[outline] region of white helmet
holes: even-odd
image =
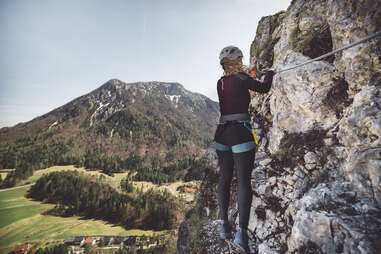
[[[235,60],[239,58],[240,56],[242,59],[243,55],[242,52],[238,47],[232,46],[227,46],[221,50],[220,55],[219,57],[220,61],[226,57],[227,58],[231,60]]]

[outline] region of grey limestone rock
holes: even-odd
[[[253,199],[249,224],[252,253],[378,253],[381,248],[381,79],[381,37],[367,42],[337,54],[333,57],[275,75],[271,93],[254,97],[250,109],[255,128],[260,129],[261,139],[265,141],[256,155],[255,167],[252,174]],[[381,1],[367,0],[293,0],[287,11],[262,18],[258,26],[257,33],[251,48],[251,60],[256,60],[261,68],[271,68],[278,70],[295,65],[348,44],[375,32],[381,27]],[[202,232],[206,253],[230,253],[227,246],[215,240],[218,230],[216,221],[210,221],[204,224]],[[237,225],[236,194],[233,188],[230,212],[235,215],[232,220]]]
[[[177,248],[179,253],[191,253],[192,249],[192,240],[194,239],[194,235],[195,233],[192,225],[189,220],[186,220],[182,222],[179,227],[178,234]]]

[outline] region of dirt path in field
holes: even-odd
[[[10,188],[0,189],[0,192],[11,190],[12,190],[16,189],[30,186],[34,184],[35,183],[31,183],[31,184],[24,185]]]

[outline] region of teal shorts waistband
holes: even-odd
[[[235,146],[230,146],[224,145],[215,141],[213,143],[214,148],[219,151],[227,151],[231,150],[234,153],[240,153],[249,151],[255,148],[256,146],[255,142],[253,141],[246,142],[241,144],[233,145]]]

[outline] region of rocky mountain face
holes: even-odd
[[[147,161],[159,158],[163,158],[169,161],[186,155],[191,156],[199,153],[203,146],[210,141],[219,112],[217,103],[202,95],[188,91],[181,85],[177,83],[151,82],[142,82],[128,84],[116,79],[112,79],[93,91],[72,101],[67,104],[29,122],[20,124],[10,128],[1,128],[0,133],[0,143],[3,151],[13,143],[17,148],[24,147],[31,149],[38,145],[53,145],[57,143],[67,148],[66,151],[73,156],[80,157],[87,150],[99,149],[101,153],[107,156],[118,156],[123,159],[133,154]]]
[[[381,246],[381,51],[381,38],[379,37],[343,51],[330,58],[312,63],[290,71],[276,74],[270,94],[253,96],[251,107],[253,124],[261,138],[261,146],[256,156],[255,167],[252,174],[253,200],[249,225],[251,253],[379,253]],[[260,67],[278,70],[301,63],[348,44],[380,30],[381,24],[381,1],[369,0],[338,0],[293,0],[287,11],[262,18],[259,24],[254,42],[251,46],[251,58],[258,61]],[[232,244],[218,240],[219,221],[217,220],[216,191],[218,168],[215,156],[211,148],[208,155],[213,171],[205,177],[210,195],[201,195],[199,199],[203,206],[198,215],[207,219],[197,222],[191,218],[183,222],[179,230],[178,253],[190,253],[196,248],[201,253],[237,253]],[[238,225],[236,183],[233,179],[230,213],[233,224]]]

